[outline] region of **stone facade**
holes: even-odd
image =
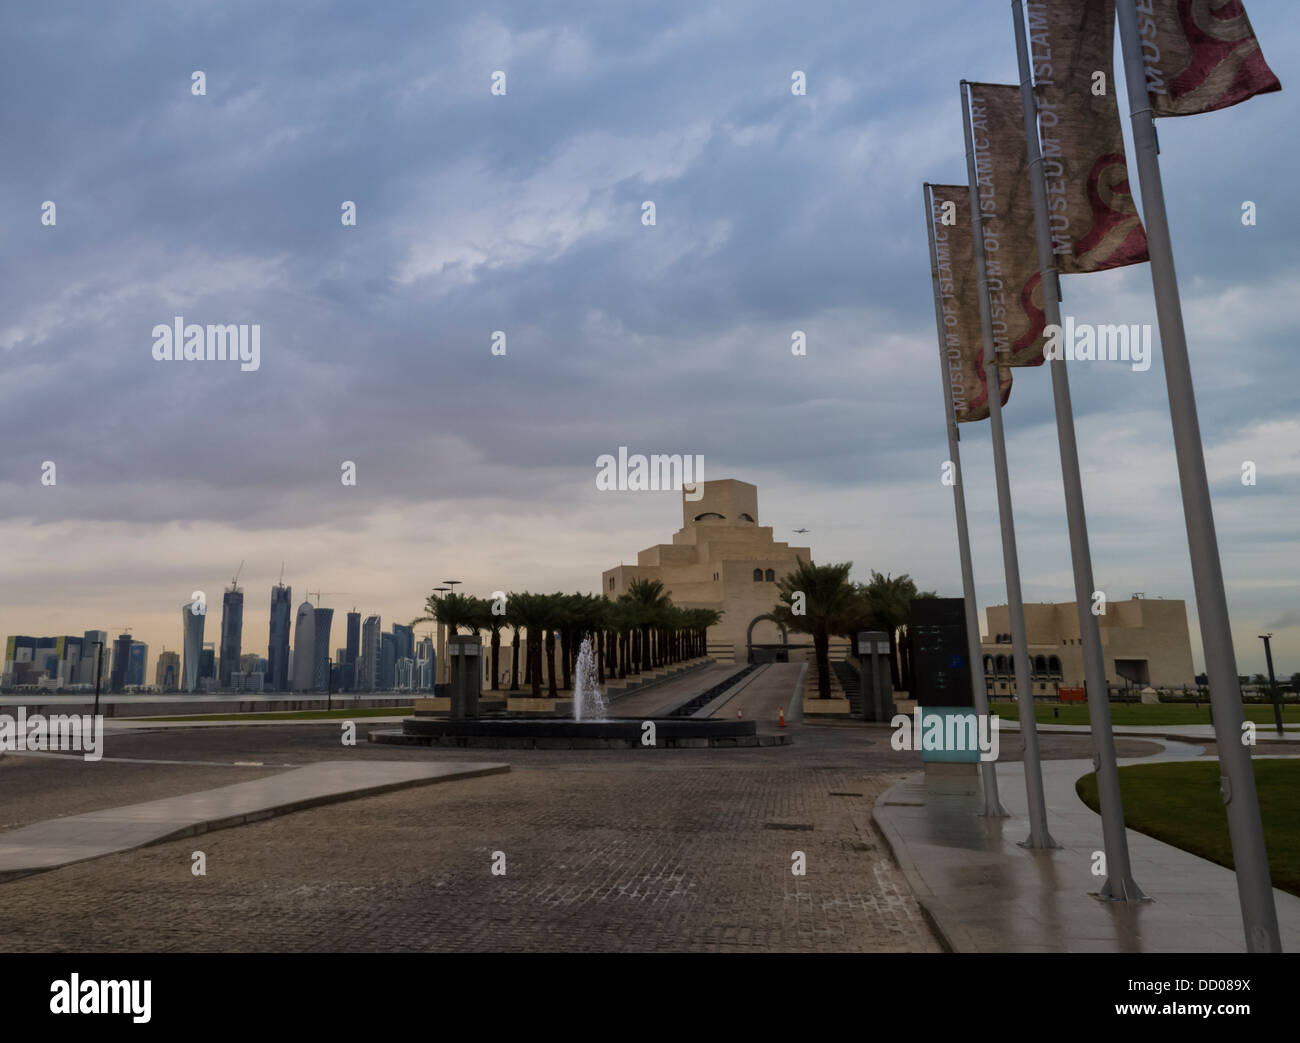
[[[683,527],[673,535],[671,544],[661,544],[639,551],[636,565],[620,565],[602,573],[601,591],[612,600],[627,592],[632,581],[641,577],[661,581],[675,605],[685,608],[709,608],[723,612],[722,622],[708,631],[709,654],[722,661],[745,662],[751,622],[755,621],[751,641],[764,645],[782,642],[781,630],[772,620],[759,620],[778,604],[776,581],[795,569],[798,559],[811,560],[811,549],[775,541],[772,528],[758,525],[757,486],[733,479],[700,482],[702,491],[698,499],[689,500],[683,491]],[[801,645],[810,641],[805,635],[789,633],[789,642]],[[792,661],[803,657],[792,649]]]
[[[1105,613],[1098,617],[1108,682],[1112,685],[1130,684],[1135,688],[1181,688],[1195,684],[1185,601],[1180,600],[1134,597],[1124,601],[1108,601]],[[1073,601],[1063,603],[1025,604],[1025,621],[1036,695],[1053,693],[1057,686],[1079,688],[1084,686],[1083,652],[1076,605]],[[1015,685],[1008,606],[1000,605],[986,609],[990,634],[982,638],[985,669],[991,697],[1015,694]]]

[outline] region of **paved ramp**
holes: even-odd
[[[760,733],[779,731],[779,710],[784,709],[788,727],[802,718],[799,682],[804,663],[772,663],[736,694],[714,710],[712,717],[735,717],[739,708],[744,719],[757,721]]]
[[[682,677],[662,683],[644,692],[634,692],[611,703],[608,714],[612,717],[648,718],[668,706],[679,704],[725,680],[730,675],[737,674],[744,669],[743,665],[731,663],[711,664]]]

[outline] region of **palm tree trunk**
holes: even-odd
[[[605,632],[603,628],[598,628],[596,632],[596,658],[598,669],[597,683],[602,686],[605,684]]]
[[[546,649],[545,654],[547,669],[548,697],[553,699],[557,697],[555,662],[555,635],[553,629],[546,629],[545,634],[545,643]]]
[[[534,632],[536,628],[531,625],[528,629],[528,667],[531,680],[532,698],[541,698],[541,635]]]
[[[895,690],[901,690],[900,675],[898,657],[898,651],[897,632],[895,628],[891,627],[889,631],[890,658],[891,674],[891,682]]]
[[[520,691],[519,661],[519,652],[520,646],[519,627],[513,627],[512,648],[511,691]]]
[[[571,663],[570,654],[573,643],[570,630],[566,627],[560,631],[561,644],[562,680],[562,689],[568,691],[572,689]]]
[[[814,634],[814,642],[818,671],[818,688],[819,698],[829,699],[831,690],[829,672],[828,635],[824,633]]]
[[[492,629],[491,644],[491,648],[492,654],[491,665],[492,679],[491,690],[495,691],[499,691],[500,645],[500,633],[499,628]]]

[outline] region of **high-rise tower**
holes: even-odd
[[[289,677],[288,668],[290,641],[290,632],[293,615],[291,600],[291,587],[279,584],[272,587],[266,687],[271,691],[289,691]]]

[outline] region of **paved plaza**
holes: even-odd
[[[93,765],[72,757],[11,755],[0,760],[0,783],[8,796],[0,838],[22,825],[258,780],[320,762],[485,764],[508,762],[510,772],[369,796],[104,857],[0,884],[7,913],[0,931],[0,950],[291,951],[386,950],[939,951],[940,945],[871,819],[879,795],[920,767],[919,754],[890,750],[887,730],[854,725],[791,722],[794,745],[763,749],[592,751],[427,750],[366,744],[343,748],[338,723],[158,729],[112,733],[105,760]],[[1044,753],[1055,758],[1086,756],[1086,736],[1043,736]],[[1140,756],[1157,748],[1143,740],[1120,740],[1121,753]],[[206,855],[206,876],[191,875],[192,854]],[[1006,736],[1002,757],[1018,757],[1018,739]],[[807,874],[791,872],[801,851]]]

